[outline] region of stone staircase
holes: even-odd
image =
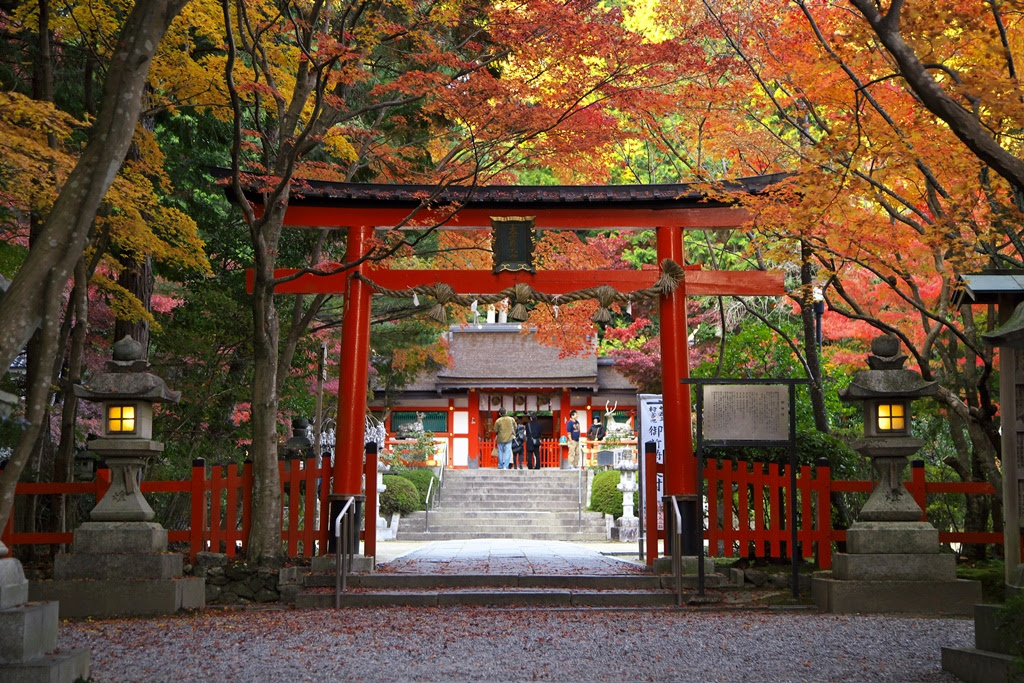
[[[573,542],[599,542],[607,539],[603,514],[583,510],[581,518],[578,510],[579,480],[583,481],[585,506],[587,473],[563,470],[524,470],[468,469],[447,471],[438,505],[428,513],[421,511],[400,519],[397,536],[398,541],[430,541],[487,538],[513,538],[539,540],[559,540]]]

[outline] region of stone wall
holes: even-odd
[[[231,561],[226,554],[205,552],[199,552],[195,564],[186,567],[186,573],[206,578],[206,604],[231,605],[241,606],[254,603],[263,604],[280,602],[294,605],[295,597],[302,588],[299,567],[293,566],[276,568],[259,566],[245,561]]]

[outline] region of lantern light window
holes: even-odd
[[[107,428],[108,433],[134,433],[136,430],[136,413],[134,405],[128,405],[116,404],[108,406],[107,419]]]
[[[877,427],[880,432],[906,431],[906,417],[904,404],[900,403],[879,403],[877,410]]]

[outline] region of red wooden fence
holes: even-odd
[[[795,501],[798,511],[798,540],[804,559],[816,558],[821,568],[831,568],[833,542],[845,540],[845,531],[831,529],[831,492],[871,492],[871,481],[832,481],[829,466],[799,467],[795,498],[784,466],[730,461],[709,461],[705,468],[708,519],[706,536],[711,556],[790,557],[789,506]],[[143,493],[187,493],[190,497],[190,528],[167,530],[170,542],[187,543],[191,560],[199,551],[208,550],[235,556],[245,548],[251,522],[253,478],[251,464],[207,467],[196,460],[190,479],[182,481],[144,481],[141,486]],[[315,556],[328,528],[330,465],[326,459],[318,470],[315,459],[283,461],[279,464],[283,491],[282,535],[289,557]],[[923,467],[912,467],[907,488],[924,510],[927,495],[940,494],[994,495],[994,488],[986,482],[926,482]],[[15,495],[87,494],[99,501],[110,486],[110,470],[99,469],[95,481],[86,483],[18,483]],[[72,542],[72,533],[15,532],[13,514],[1,536],[7,547],[28,544],[66,544]],[[941,543],[1003,543],[1002,534],[990,532],[939,532]],[[550,439],[542,447],[542,465],[561,461],[561,445]]]
[[[557,439],[542,439],[540,447],[540,468],[561,468],[563,451],[567,452]],[[478,444],[478,452],[480,456],[479,467],[484,468],[497,468],[498,462],[495,443],[493,439],[481,439]]]
[[[831,528],[831,492],[849,492],[870,493],[874,485],[872,481],[832,481],[829,466],[801,466],[797,473],[797,491],[794,499],[788,472],[783,465],[726,461],[707,461],[704,471],[707,501],[707,529],[705,535],[711,557],[753,556],[758,557],[791,557],[791,534],[789,530],[789,506],[795,503],[798,514],[797,541],[804,559],[815,558],[822,569],[831,569],[833,542],[845,541],[846,530]],[[914,466],[905,485],[920,507],[925,511],[927,495],[946,494],[995,495],[995,489],[988,482],[927,482],[923,467]],[[1003,533],[939,531],[941,543],[972,543],[1003,544]]]
[[[206,467],[202,460],[194,462],[190,479],[181,481],[143,481],[141,487],[142,493],[187,493],[190,498],[190,524],[188,529],[168,529],[168,540],[173,543],[188,543],[190,560],[202,550],[225,553],[234,558],[244,547],[250,531],[253,482],[252,464]],[[316,458],[305,460],[280,461],[279,468],[283,492],[282,535],[289,557],[309,557],[315,555],[318,541],[326,538],[329,510],[328,494],[331,469],[329,460],[324,460],[320,471],[316,466]],[[45,483],[18,483],[15,495],[91,494],[98,502],[110,486],[110,469],[98,469],[95,481],[63,484]],[[72,542],[72,532],[43,532],[27,533],[14,531],[14,515],[10,517],[1,537],[7,546],[35,544],[68,544]]]

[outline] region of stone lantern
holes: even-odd
[[[856,374],[847,390],[839,393],[843,401],[864,403],[864,437],[851,444],[854,449],[870,459],[878,480],[858,519],[846,532],[847,552],[835,554],[833,571],[818,572],[812,580],[812,595],[819,608],[832,613],[865,613],[970,614],[981,593],[979,582],[956,580],[956,556],[941,552],[937,530],[923,518],[923,511],[903,485],[902,475],[909,458],[925,443],[911,436],[913,399],[937,394],[937,383],[924,381],[918,372],[902,368],[907,356],[900,355],[899,340],[892,335],[874,339],[867,361],[870,369]]]
[[[149,458],[163,451],[163,444],[152,439],[153,404],[162,401],[176,402],[181,394],[169,390],[162,379],[150,373],[142,345],[126,336],[114,345],[113,360],[107,362],[107,372],[97,375],[91,383],[74,387],[77,397],[103,404],[103,424],[100,437],[89,441],[87,450],[105,460],[111,471],[111,487],[90,514],[91,519],[74,531],[71,552],[55,556],[53,580],[33,582],[30,599],[59,600],[61,617],[153,616],[205,606],[205,579],[183,576],[184,556],[168,551],[168,532],[153,520],[155,514],[139,490],[143,470]]]
[[[170,390],[161,378],[148,372],[150,365],[145,359],[142,345],[127,335],[113,346],[113,360],[107,362],[107,372],[97,375],[90,384],[75,386],[76,397],[102,403],[103,417],[101,437],[90,441],[87,449],[106,461],[111,470],[111,488],[89,515],[94,521],[151,521],[155,514],[138,488],[144,467],[151,456],[163,451],[163,444],[152,439],[153,404],[161,401],[178,402],[181,393]]]
[[[840,399],[849,402],[862,402],[864,414],[864,437],[852,444],[853,449],[869,458],[878,478],[876,486],[859,514],[859,521],[899,521],[914,522],[921,519],[923,511],[904,486],[902,474],[908,463],[908,458],[923,446],[924,442],[911,436],[912,412],[912,401],[917,398],[934,395],[937,391],[937,382],[925,382],[918,372],[902,368],[907,356],[899,354],[899,340],[892,336],[881,336],[872,341],[872,353],[867,359],[870,370],[857,373],[848,388],[840,393]]]

